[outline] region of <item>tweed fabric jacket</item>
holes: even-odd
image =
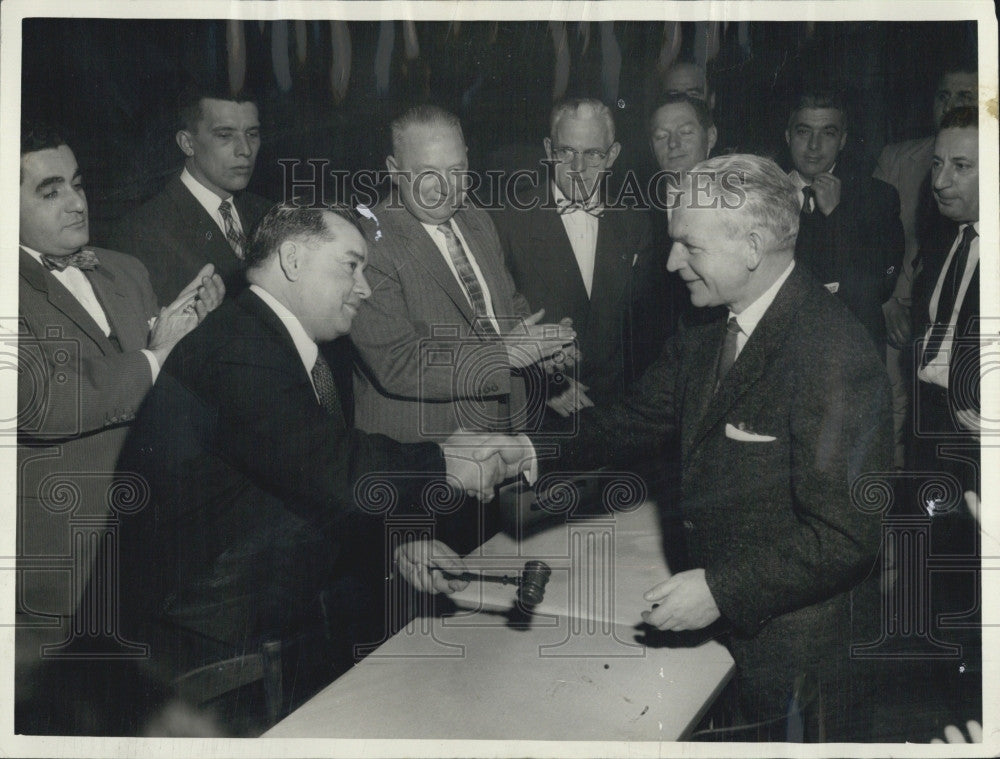
[[[879,541],[880,519],[856,504],[853,489],[864,473],[885,471],[890,461],[891,429],[887,379],[880,361],[857,320],[799,265],[794,268],[718,389],[713,393],[715,367],[725,332],[725,320],[684,330],[669,341],[663,355],[640,379],[623,405],[583,411],[578,437],[562,442],[562,456],[542,468],[584,470],[601,465],[626,468],[667,436],[680,435],[682,458],[682,509],[692,567],[704,567],[709,587],[729,630],[728,643],[735,659],[748,717],[781,716],[798,675],[807,674],[827,682],[840,681],[848,663],[851,638],[850,589],[871,571]]]

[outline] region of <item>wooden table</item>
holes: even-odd
[[[527,559],[543,559],[554,570],[543,599],[530,616],[517,611],[515,587],[475,581],[452,599],[460,609],[450,617],[418,617],[364,660],[266,733],[266,737],[649,741],[676,740],[690,730],[730,677],[734,665],[728,652],[714,640],[691,646],[680,636],[668,636],[641,629],[639,612],[649,606],[640,597],[647,588],[669,575],[663,560],[655,506],[648,504],[610,518],[568,520],[519,542],[505,534],[497,535],[466,560],[469,568],[517,576]]]

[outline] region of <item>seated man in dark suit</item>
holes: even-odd
[[[252,176],[260,144],[260,127],[257,105],[251,100],[224,92],[193,88],[183,91],[179,102],[176,142],[185,156],[183,171],[169,181],[163,191],[120,220],[112,231],[108,241],[110,247],[130,253],[143,261],[149,272],[154,291],[161,302],[169,302],[202,266],[211,262],[222,277],[231,296],[237,295],[246,284],[242,271],[246,240],[271,203],[245,190]]]
[[[543,309],[552,320],[572,319],[582,357],[579,379],[587,390],[576,391],[559,382],[550,387],[549,406],[563,417],[592,401],[604,404],[623,397],[626,383],[642,369],[634,365],[633,342],[641,341],[650,324],[633,324],[633,307],[650,290],[648,222],[637,209],[607,207],[602,187],[622,147],[615,140],[615,125],[609,108],[596,99],[571,99],[555,105],[550,116],[550,132],[543,143],[554,170],[543,173],[543,182],[532,198],[520,198],[521,203],[532,206],[527,210],[509,205],[494,217],[507,265],[518,290],[535,309]]]
[[[902,263],[904,248],[903,230],[899,218],[899,201],[895,190],[885,183],[854,172],[841,157],[848,138],[846,105],[839,93],[817,92],[802,95],[791,112],[785,134],[793,167],[790,176],[800,194],[801,217],[795,257],[845,303],[868,330],[874,342],[884,355],[887,334],[881,305],[890,297]]]
[[[735,658],[738,704],[744,721],[766,725],[752,736],[787,741],[790,729],[802,729],[807,739],[858,740],[866,736],[866,673],[851,662],[852,614],[867,613],[852,605],[852,590],[872,569],[880,536],[880,517],[859,507],[852,493],[860,476],[883,472],[891,457],[891,425],[887,379],[880,358],[856,318],[793,258],[800,206],[794,186],[774,161],[735,153],[698,164],[708,179],[693,191],[690,178],[670,221],[674,244],[668,264],[687,284],[693,305],[726,307],[729,316],[676,334],[621,404],[581,410],[579,434],[561,441],[559,459],[533,461],[534,450],[522,450],[522,466],[538,471],[540,488],[557,480],[559,470],[578,471],[598,466],[624,467],[668,437],[679,436],[682,452],[681,501],[692,568],[657,583],[643,596],[653,607],[642,615],[646,623],[663,631],[705,630],[725,642]],[[533,449],[554,439],[531,434]],[[501,453],[513,464],[518,452],[512,446]]]
[[[111,529],[119,502],[111,485],[115,462],[129,426],[172,348],[224,297],[222,281],[207,265],[174,303],[159,311],[144,266],[132,256],[88,246],[89,229],[88,206],[76,157],[63,139],[48,126],[22,124],[19,241],[17,478],[17,647],[18,683],[23,685],[21,666],[37,664],[42,642],[57,646],[73,641],[69,617],[81,602],[95,563],[111,559],[103,553],[104,542],[90,539]]]
[[[193,340],[181,341],[141,410],[120,457],[119,471],[140,475],[149,488],[148,505],[121,521],[121,596],[126,637],[152,645],[151,655],[174,676],[182,669],[246,652],[266,639],[294,642],[319,629],[320,643],[307,648],[299,679],[310,670],[325,673],[327,682],[351,663],[351,636],[353,619],[372,601],[334,588],[357,536],[376,533],[380,543],[363,547],[380,558],[385,536],[374,506],[361,502],[363,478],[397,489],[395,504],[420,516],[422,487],[444,477],[472,493],[492,493],[493,479],[480,484],[480,463],[461,456],[452,442],[403,444],[382,435],[359,432],[346,425],[335,383],[317,344],[347,334],[360,305],[371,293],[364,274],[368,248],[350,211],[307,209],[284,203],[267,212],[246,250],[249,287],[234,299],[227,299]],[[462,564],[446,545],[436,541],[403,541],[393,556],[405,578],[418,589],[447,592],[456,586],[433,567],[461,569]],[[378,531],[355,531],[367,508]],[[387,568],[378,560],[376,581],[381,585]],[[375,598],[379,621],[386,608]]]

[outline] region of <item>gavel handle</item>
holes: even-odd
[[[478,574],[470,572],[457,573],[453,573],[446,570],[441,570],[446,579],[455,579],[468,582],[474,581],[489,582],[495,583],[503,585],[509,584],[517,586],[521,585],[521,577],[502,576],[483,574]]]

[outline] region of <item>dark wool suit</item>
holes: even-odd
[[[242,265],[219,226],[176,175],[168,182],[163,191],[118,221],[108,240],[109,247],[127,252],[139,258],[147,267],[154,290],[161,304],[170,304],[205,264],[212,263],[224,281],[228,295],[235,295],[246,286]],[[236,194],[233,199],[245,235],[249,238],[255,226],[272,204],[266,199],[245,191]]]
[[[596,402],[616,400],[623,396],[626,384],[640,372],[632,346],[648,329],[649,325],[634,323],[635,318],[655,292],[653,257],[646,220],[640,211],[607,209],[599,219],[591,294],[589,298],[572,246],[556,207],[544,207],[544,192],[537,199],[538,205],[527,211],[510,208],[493,216],[504,251],[506,263],[517,288],[534,310],[545,308],[545,321],[554,323],[568,316],[572,319],[582,357],[578,379],[590,388],[588,395]]]
[[[899,218],[899,198],[894,188],[884,182],[860,175],[838,163],[833,173],[841,179],[840,203],[828,217],[817,208],[811,213],[802,211],[795,253],[796,259],[811,270],[823,284],[837,283],[837,295],[866,328],[879,349],[884,353],[886,342],[886,331],[881,305],[891,296],[902,265],[905,245],[902,225]]]
[[[525,411],[524,381],[511,373],[507,352],[501,341],[482,338],[473,331],[474,313],[456,277],[424,227],[395,199],[389,198],[374,209],[380,226],[366,225],[370,259],[365,272],[373,294],[362,303],[350,334],[365,368],[354,380],[356,425],[362,430],[385,434],[405,443],[447,436],[461,426],[471,429],[505,429],[506,420]],[[502,329],[508,329],[512,318],[529,315],[528,303],[517,291],[506,267],[493,222],[484,211],[470,207],[458,211],[453,217],[480,268]]]
[[[884,471],[890,461],[891,428],[886,373],[857,320],[797,264],[714,395],[715,368],[725,331],[725,320],[684,330],[669,341],[662,357],[647,370],[624,403],[605,409],[584,410],[578,437],[563,441],[561,458],[542,468],[577,470],[596,466],[625,467],[664,438],[678,433],[681,443],[682,508],[692,566],[704,568],[711,593],[730,632],[727,642],[737,663],[737,679],[744,715],[749,721],[783,716],[797,676],[804,673],[819,686],[827,716],[844,717],[850,696],[851,588],[871,571],[879,541],[880,517],[866,513],[853,502],[852,487],[860,474]],[[739,426],[773,440],[749,442],[733,439]]]
[[[437,477],[445,470],[439,447],[432,444],[402,445],[386,437],[362,433],[347,427],[339,408],[328,414],[320,407],[298,352],[279,317],[250,289],[225,302],[175,347],[131,430],[120,460],[120,470],[139,473],[150,485],[149,505],[122,523],[122,593],[125,629],[131,638],[153,644],[152,655],[189,663],[251,647],[263,637],[291,638],[325,616],[328,632],[335,635],[362,610],[363,599],[324,606],[319,594],[339,582],[355,541],[359,541],[383,583],[381,518],[361,514],[355,504],[355,485],[366,473],[406,473]],[[398,502],[406,507],[417,499],[405,487]]]
[[[116,500],[110,492],[115,463],[129,424],[152,383],[149,359],[139,351],[147,346],[150,318],[158,312],[146,270],[135,257],[91,247],[101,264],[86,275],[105,313],[117,344],[107,337],[75,297],[52,274],[22,249],[19,257],[18,434],[18,555],[24,564],[57,571],[26,571],[18,574],[19,611],[68,615],[75,609],[86,574],[74,589],[67,561],[79,549],[88,554],[78,557],[80,566],[90,570],[89,544],[75,550],[71,543],[73,519],[92,518],[106,524]]]

